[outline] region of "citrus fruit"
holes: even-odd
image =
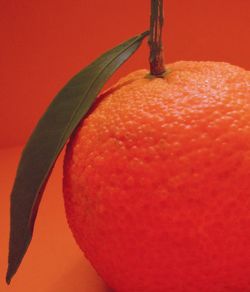
[[[97,271],[112,289],[119,292],[190,292],[250,291],[250,109],[250,72],[230,64],[217,62],[189,62],[181,61],[166,66],[167,74],[162,78],[151,77],[146,69],[137,71],[120,80],[116,85],[99,97],[97,104],[76,130],[67,147],[64,168],[64,198],[68,222],[78,244]]]

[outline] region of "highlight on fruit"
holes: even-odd
[[[149,30],[133,37],[105,53],[73,77],[57,95],[39,121],[23,151],[11,195],[11,226],[9,248],[9,262],[6,280],[9,284],[20,265],[31,241],[37,212],[44,188],[59,154],[66,145],[63,174],[63,193],[67,220],[76,242],[87,258],[109,287],[120,292],[159,292],[166,291],[181,292],[250,291],[250,229],[250,72],[240,67],[223,62],[203,61],[179,61],[165,65],[162,39],[164,19],[163,0],[151,0],[151,13]],[[149,50],[149,69],[142,69],[132,72],[120,80],[104,93],[100,93],[107,80],[140,46],[144,38],[148,38]]]

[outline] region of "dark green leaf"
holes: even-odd
[[[7,283],[10,283],[12,277],[17,270],[22,260],[32,238],[33,228],[42,194],[48,178],[58,156],[70,136],[81,120],[88,112],[96,97],[105,83],[109,78],[137,49],[148,32],[146,32],[138,36],[134,37],[109,51],[104,54],[70,80],[54,99],[41,119],[38,123],[27,144],[23,152],[18,168],[11,196],[11,225],[9,249],[9,264],[6,279]]]

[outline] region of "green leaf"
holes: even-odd
[[[28,142],[23,151],[17,171],[16,177],[11,195],[11,224],[9,248],[8,270],[6,278],[7,283],[10,283],[11,279],[16,272],[26,252],[32,238],[34,224],[40,202],[44,188],[57,158],[70,136],[81,120],[88,112],[100,91],[105,83],[114,72],[137,50],[145,36],[149,33],[145,32],[142,34],[134,37],[105,53],[71,79],[55,98],[52,102],[43,116],[38,123]]]

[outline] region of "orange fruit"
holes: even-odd
[[[215,62],[181,62],[167,65],[168,73],[164,78],[150,78],[146,70],[137,71],[120,80],[115,86],[102,95],[89,115],[80,125],[68,144],[64,167],[64,195],[67,218],[77,243],[98,272],[111,288],[119,292],[190,292],[250,291],[250,111],[250,72],[230,64]]]

